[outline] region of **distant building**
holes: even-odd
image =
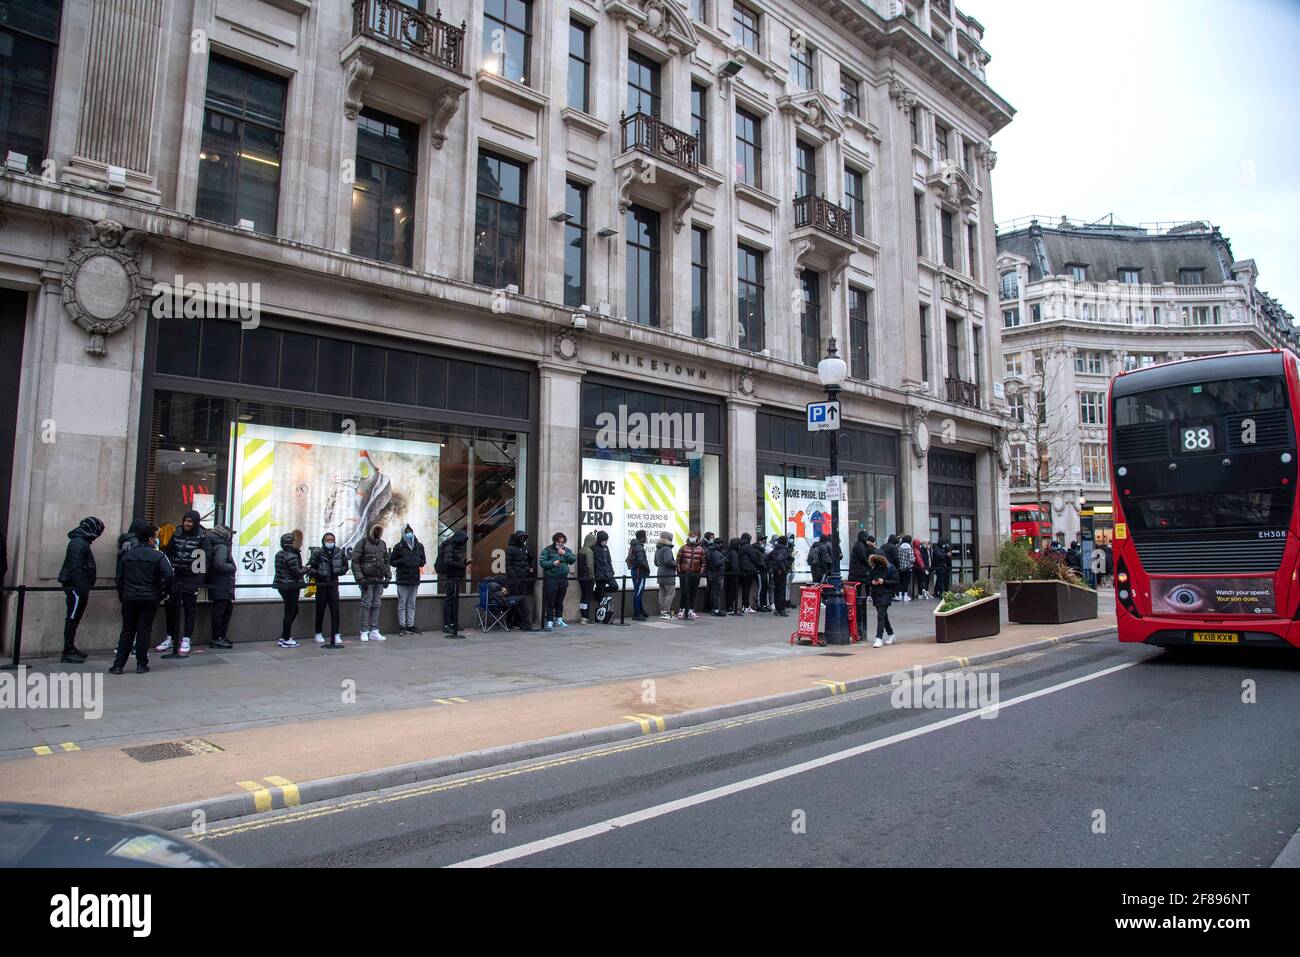
[[[1274,348],[1297,349],[1297,332],[1292,315],[1257,286],[1258,270],[1253,259],[1238,260],[1220,229],[1202,221],[1132,228],[1111,219],[1107,222],[1084,225],[1063,218],[1054,226],[1030,218],[1000,228],[997,242],[1004,385],[1012,415],[1021,424],[1010,438],[1012,504],[1032,502],[1035,496],[1034,468],[1040,469],[1043,498],[1050,507],[1054,530],[1071,542],[1080,532],[1080,497],[1095,511],[1095,540],[1109,543],[1112,523],[1107,454],[1106,394],[1108,381],[1119,372],[1196,356]]]

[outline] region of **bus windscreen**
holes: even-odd
[[[1227,415],[1260,412],[1288,407],[1285,383],[1281,376],[1265,376],[1212,381],[1182,385],[1116,397],[1114,412],[1114,424],[1117,428],[1204,419]]]

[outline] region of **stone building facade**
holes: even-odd
[[[1002,374],[1016,428],[1012,436],[1011,497],[1013,504],[1032,504],[1037,493],[1032,470],[1042,469],[1041,488],[1057,538],[1073,542],[1080,534],[1080,503],[1094,514],[1095,543],[1109,545],[1113,523],[1107,452],[1106,390],[1113,375],[1145,366],[1199,356],[1266,349],[1296,349],[1297,335],[1291,314],[1259,287],[1255,260],[1236,260],[1227,236],[1203,221],[1132,228],[1110,222],[1085,225],[1064,218],[1052,226],[1031,218],[1002,227],[998,235],[999,296],[1002,315]],[[1047,423],[1035,430],[1033,416],[1040,410]]]
[[[1014,112],[985,82],[981,25],[947,3],[882,0],[444,0],[441,5],[393,0],[36,0],[3,29],[30,64],[23,108],[0,134],[0,314],[6,369],[0,440],[14,450],[4,487],[10,585],[53,586],[71,527],[93,513],[111,530],[94,548],[107,585],[115,533],[139,515],[166,526],[190,508],[233,529],[242,582],[265,585],[281,533],[303,530],[311,547],[326,526],[347,539],[378,518],[392,537],[409,521],[430,551],[454,530],[468,533],[477,574],[500,570],[508,535],[523,528],[538,548],[563,529],[571,541],[605,528],[618,566],[633,530],[785,531],[805,537],[823,526],[826,445],[805,432],[804,404],[824,397],[815,368],[833,336],[849,365],[840,456],[848,490],[845,529],[956,539],[968,572],[990,558],[1007,516],[1005,421],[998,379],[991,138]],[[25,649],[56,648],[62,595],[27,596]],[[274,592],[242,591],[231,636],[271,637]],[[82,644],[103,647],[117,635],[108,593],[93,600]],[[620,423],[610,443],[604,413]]]

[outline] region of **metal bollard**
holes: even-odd
[[[18,602],[15,618],[12,661],[10,664],[0,665],[0,670],[16,670],[19,665],[21,644],[25,605],[25,598],[27,586],[21,584],[17,586]]]

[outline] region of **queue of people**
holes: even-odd
[[[537,557],[524,530],[511,534],[504,556],[504,576],[477,581],[509,606],[510,622],[526,632],[565,629],[564,604],[571,575],[579,582],[579,624],[610,621],[620,578],[630,581],[634,621],[649,621],[643,595],[651,576],[657,581],[660,619],[694,621],[703,610],[716,617],[763,613],[789,617],[789,586],[795,558],[794,542],[789,537],[745,534],[726,540],[712,532],[691,532],[680,546],[666,530],[652,546],[643,530],[629,540],[623,572],[617,569],[606,531],[590,532],[576,552],[559,531]],[[123,623],[112,673],[121,674],[133,650],[139,674],[148,672],[149,637],[159,606],[164,610],[166,637],[155,650],[183,657],[191,653],[199,588],[205,586],[211,606],[211,647],[233,648],[228,631],[237,589],[232,530],[220,525],[205,530],[198,512],[189,511],[162,546],[157,525],[138,520],[118,538],[116,579]],[[302,532],[284,533],[274,559],[272,583],[284,606],[278,646],[298,648],[293,632],[304,594],[315,599],[314,642],[326,649],[341,649],[340,588],[348,574],[361,593],[359,639],[364,642],[388,640],[379,630],[380,611],[387,586],[396,583],[399,635],[419,635],[415,605],[429,555],[409,524],[390,549],[377,522],[349,553],[327,532],[304,561]],[[877,645],[893,642],[887,609],[893,602],[940,596],[947,590],[952,554],[946,541],[932,546],[909,535],[890,535],[883,546],[863,530],[851,546],[847,579],[858,584],[859,620],[865,624],[868,603],[877,609]],[[76,633],[88,607],[97,572],[91,545],[104,533],[104,523],[92,515],[69,532],[66,556],[58,578],[66,593],[63,663],[83,663],[87,656],[76,648]],[[447,638],[462,638],[458,607],[473,568],[465,532],[456,532],[439,544],[433,564],[443,605],[443,631]],[[807,556],[813,583],[829,581],[840,559],[829,535],[814,541]],[[531,604],[541,575],[540,629],[535,626]]]

